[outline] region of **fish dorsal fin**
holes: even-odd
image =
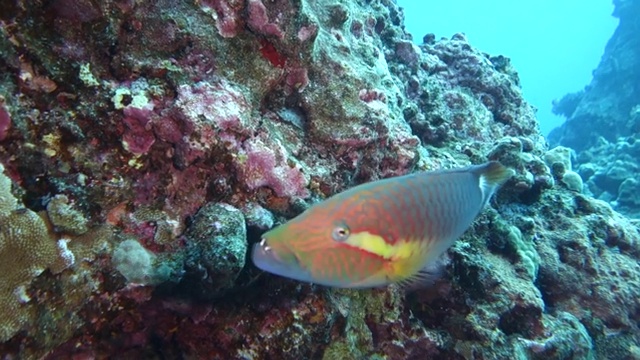
[[[479,179],[479,186],[482,192],[483,201],[482,208],[484,208],[496,190],[510,178],[514,174],[513,170],[504,166],[500,163],[496,161],[491,161],[481,165],[474,166],[470,169]]]

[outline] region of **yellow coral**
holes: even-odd
[[[10,213],[17,208],[17,202],[16,198],[12,195],[11,190],[11,180],[3,174],[4,172],[4,167],[0,163],[0,217],[6,216]]]
[[[55,195],[47,205],[47,210],[48,218],[58,231],[75,235],[80,235],[85,233],[88,231],[87,220],[81,212],[73,208],[68,199],[65,195]]]
[[[11,180],[5,176],[3,172],[4,168],[0,164],[0,275],[0,330],[0,343],[10,339],[29,319],[29,308],[25,304],[30,300],[26,290],[32,279],[46,269],[60,270],[65,267],[64,261],[59,255],[56,240],[50,233],[46,222],[36,213],[28,209],[18,207],[18,202],[11,192]]]

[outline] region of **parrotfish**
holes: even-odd
[[[498,188],[512,176],[514,171],[493,160],[484,164],[456,169],[417,173],[365,183],[335,195],[311,207],[295,218],[265,233],[260,242],[253,246],[252,258],[255,265],[265,271],[293,279],[332,287],[355,288],[381,287],[393,283],[408,285],[418,283],[428,268],[467,230]]]

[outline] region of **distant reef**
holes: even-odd
[[[613,15],[619,19],[619,25],[606,47],[600,63],[594,72],[592,82],[581,91],[568,94],[554,103],[553,111],[567,118],[565,123],[551,132],[548,139],[552,146],[561,145],[575,149],[575,169],[585,181],[586,191],[595,197],[608,202],[617,210],[635,218],[640,218],[640,0],[614,0],[615,8]]]

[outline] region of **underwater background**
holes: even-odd
[[[492,53],[461,33],[433,34],[425,17],[423,34],[408,26],[415,13],[390,0],[108,0],[17,0],[0,2],[0,359],[640,359],[640,138],[640,0],[616,0],[604,7],[603,26],[593,43],[598,59],[576,59],[576,67],[594,67],[581,85],[552,75],[548,92],[528,92],[525,80],[544,76],[544,66],[525,74],[507,52]],[[396,284],[374,289],[329,288],[262,272],[252,262],[251,251],[268,231],[356,185],[417,172],[457,168],[496,160],[514,172],[466,231],[439,261],[438,279],[428,286],[410,291]],[[383,230],[402,226],[384,213],[372,220]],[[549,6],[548,12],[563,12],[568,19],[583,12]],[[564,54],[555,63],[573,66]],[[531,105],[541,95],[553,101]],[[457,14],[440,13],[442,23]],[[566,121],[553,119],[545,107]],[[335,263],[340,270],[354,264]],[[500,23],[485,12],[486,21]]]
[[[404,9],[406,30],[413,35],[414,41],[419,45],[424,34],[432,33],[439,37],[445,36],[449,37],[457,33],[465,33],[470,43],[483,52],[496,55],[501,54],[510,58],[512,65],[517,69],[525,100],[537,109],[536,117],[543,135],[547,136],[552,129],[560,125],[564,120],[561,114],[554,114],[552,104],[566,94],[582,89],[591,82],[593,70],[597,67],[609,39],[618,25],[618,19],[612,15],[614,4],[610,1],[595,1],[587,3],[580,0],[548,0],[517,2],[506,0],[476,1],[470,0],[455,0],[430,2],[410,0],[398,0],[398,5]]]

